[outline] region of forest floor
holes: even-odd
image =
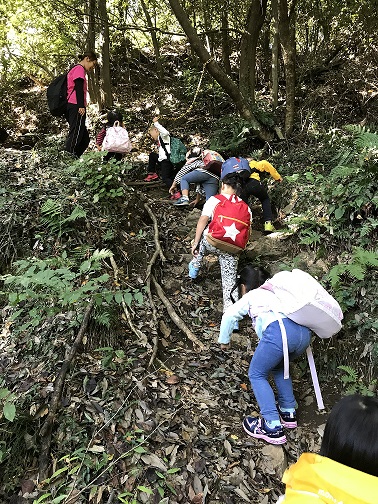
[[[47,321],[40,327],[14,339],[7,305],[2,307],[2,335],[0,341],[0,370],[8,389],[26,396],[29,411],[21,411],[9,434],[15,449],[2,465],[2,502],[31,502],[44,492],[51,492],[47,502],[64,494],[63,502],[132,502],[133,495],[140,502],[168,504],[183,503],[206,504],[274,503],[284,490],[280,481],[287,464],[294,463],[302,452],[318,450],[328,411],[340,395],[338,383],[320,381],[326,407],[321,413],[317,408],[308,366],[304,357],[292,365],[291,374],[298,403],[298,428],[287,432],[287,444],[276,447],[248,437],[241,426],[244,415],[258,414],[258,408],[248,382],[248,366],[257,340],[249,320],[242,321],[240,333],[234,335],[231,351],[220,351],[217,339],[222,310],[220,273],[216,258],[209,256],[197,280],[190,280],[187,274],[191,239],[201,210],[174,207],[161,183],[132,185],[143,180],[148,150],[144,147],[133,153],[133,168],[122,176],[122,184],[127,191],[125,200],[119,203],[111,219],[119,220],[119,232],[113,242],[115,263],[106,263],[109,273],[119,285],[142,289],[144,296],[143,305],[134,304],[127,312],[120,310],[110,329],[98,332],[98,326],[90,325],[83,343],[67,377],[53,433],[52,452],[52,472],[63,471],[48,482],[38,481],[38,458],[41,440],[40,433],[65,351],[72,343],[72,331],[66,330],[69,314]],[[9,193],[21,190],[35,192],[35,206],[29,208],[19,233],[20,243],[13,243],[16,259],[22,258],[23,239],[31,246],[40,202],[51,196],[61,183],[59,172],[51,161],[49,168],[33,160],[46,141],[46,131],[37,131],[37,146],[30,150],[22,143],[4,146],[1,151],[2,183]],[[260,206],[252,202],[254,217],[252,240],[239,263],[255,262],[269,267],[274,272],[298,255],[296,237],[291,233],[262,234]],[[100,249],[95,236],[102,223],[94,208],[83,238]],[[150,303],[146,284],[146,271],[156,248],[157,238],[163,254],[153,262]],[[88,456],[81,461],[85,473],[80,484],[75,478],[77,468],[74,455],[81,452]],[[322,269],[321,262],[308,252],[299,256],[303,262]],[[204,344],[201,350],[178,326],[182,324]],[[36,240],[35,253],[42,254],[41,241]],[[152,218],[145,205],[150,209],[158,225],[158,237]],[[278,219],[276,225],[283,228],[284,224]],[[171,305],[163,304],[164,295]],[[58,240],[51,247],[59,248]]]

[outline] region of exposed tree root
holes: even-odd
[[[153,275],[151,275],[152,281],[157,292],[160,298],[167,309],[168,313],[172,320],[181,331],[197,346],[199,350],[203,350],[206,348],[203,344],[187,326],[177,314],[174,309],[172,305],[168,299],[165,295],[163,290]]]
[[[133,332],[138,338],[138,341],[142,343],[145,347],[147,345],[148,341],[147,335],[135,327],[131,318],[129,310],[125,302],[123,301],[122,300],[122,305],[124,313],[130,328]],[[118,283],[118,275],[119,271],[115,260],[113,256],[110,259],[114,274],[114,281]]]
[[[147,211],[149,214],[153,222],[154,226],[154,237],[156,248],[158,251],[162,262],[165,262],[166,260],[160,245],[159,236],[158,224],[155,215],[150,208],[146,202],[144,206]]]
[[[157,250],[156,249],[151,259],[148,264],[146,272],[146,282],[150,283],[150,277],[152,269],[153,266],[156,260],[158,255],[159,255],[159,251]]]
[[[155,304],[153,300],[152,294],[151,291],[151,277],[149,274],[147,281],[147,288],[149,299],[150,304],[152,309],[152,313],[156,328],[156,330],[158,329],[158,325],[157,312]],[[152,354],[150,360],[148,364],[148,368],[150,368],[154,361],[156,357],[158,349],[158,334],[155,334],[157,335],[153,337],[153,349]]]
[[[85,311],[83,320],[80,329],[70,350],[63,363],[59,373],[54,383],[54,392],[51,399],[48,414],[40,432],[41,440],[41,445],[39,461],[39,477],[40,481],[45,480],[48,476],[50,461],[50,451],[52,430],[62,393],[66,375],[70,365],[77,353],[79,345],[82,343],[83,337],[87,328],[94,302],[91,300]]]
[[[125,315],[130,328],[133,332],[138,338],[138,342],[142,344],[144,345],[142,346],[147,346],[148,342],[148,339],[145,333],[144,333],[134,326],[127,306],[125,302],[123,301],[122,300],[122,305],[124,312]]]
[[[152,312],[153,319],[155,324],[156,330],[158,330],[158,323],[157,312],[155,304],[152,297],[151,288],[151,276],[152,268],[155,263],[158,256],[162,257],[162,261],[165,260],[165,256],[163,255],[160,243],[158,229],[157,220],[155,216],[149,206],[145,203],[144,205],[150,216],[154,224],[154,238],[156,246],[156,249],[148,264],[146,274],[147,291]],[[158,349],[158,345],[159,339],[157,333],[153,338],[153,349],[152,354],[150,360],[148,364],[148,368],[150,368],[154,361],[156,357]]]

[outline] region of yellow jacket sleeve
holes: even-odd
[[[261,172],[268,172],[274,179],[275,180],[279,180],[282,178],[281,176],[275,168],[267,161],[266,160],[258,161],[251,160],[250,162],[249,160],[249,165],[251,169],[255,169]],[[252,172],[251,178],[256,178],[258,177],[253,177],[254,174]],[[259,181],[259,176],[258,179]]]

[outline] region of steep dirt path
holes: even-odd
[[[26,495],[24,480],[34,491],[32,499],[47,491],[65,493],[70,487],[80,502],[88,502],[91,490],[98,503],[109,501],[109,497],[127,492],[137,496],[137,502],[172,504],[180,503],[207,504],[274,503],[283,489],[280,480],[287,463],[294,462],[303,451],[318,449],[326,414],[317,412],[307,363],[303,358],[292,366],[291,372],[299,405],[299,428],[287,433],[288,443],[282,447],[273,447],[248,437],[241,428],[243,416],[259,412],[248,382],[248,367],[256,342],[249,319],[243,320],[229,352],[222,352],[216,342],[222,313],[221,279],[216,258],[208,256],[198,280],[192,282],[187,275],[187,265],[190,259],[190,243],[201,210],[173,207],[165,191],[158,185],[140,186],[125,198],[123,210],[116,218],[119,228],[131,221],[126,240],[121,228],[119,242],[114,248],[125,285],[144,287],[145,265],[155,251],[154,229],[143,202],[144,196],[157,219],[160,243],[166,258],[166,263],[156,262],[153,273],[179,317],[204,345],[204,350],[199,351],[172,320],[153,287],[152,294],[157,311],[158,325],[154,323],[153,314],[146,295],[143,305],[133,305],[129,313],[135,328],[133,332],[124,313],[102,337],[90,330],[66,381],[54,429],[52,448],[55,469],[65,469],[67,473],[39,487],[37,466],[40,428],[43,424],[62,357],[73,336],[69,328],[69,313],[46,321],[32,333],[13,338],[8,306],[2,313],[3,324],[0,345],[0,370],[6,378],[6,386],[21,396],[28,410],[20,411],[5,442],[14,449],[12,463],[2,464],[2,476],[7,483],[6,491],[14,488]],[[34,237],[41,202],[58,190],[54,173],[49,176],[40,158],[9,149],[3,173],[11,190],[35,194],[27,210],[15,221],[4,219],[10,261],[27,253],[24,245],[38,244]],[[264,236],[260,231],[259,208],[255,208],[253,239],[241,259],[241,264],[251,261],[278,271],[281,263],[295,256],[294,243],[288,235]],[[77,481],[67,474],[75,469],[76,462],[70,455],[84,450],[87,454]],[[100,230],[101,216],[95,207],[83,229]],[[334,389],[322,386],[327,408],[334,403]],[[154,337],[158,340],[157,357],[149,368]],[[96,248],[99,234],[85,237]],[[19,216],[15,205],[8,215]],[[151,488],[152,495],[136,488]]]
[[[195,473],[201,483],[200,489],[209,488],[206,502],[238,503],[243,502],[275,502],[275,497],[282,489],[280,479],[287,464],[294,462],[303,451],[318,450],[327,412],[318,412],[305,356],[292,366],[291,373],[299,406],[299,429],[287,432],[288,442],[284,447],[269,446],[247,437],[240,424],[246,414],[258,414],[258,409],[248,382],[248,365],[257,341],[248,319],[241,321],[240,334],[233,336],[232,350],[226,353],[221,351],[216,343],[222,311],[220,273],[216,257],[208,256],[197,280],[192,282],[187,275],[187,265],[190,258],[190,244],[200,212],[196,209],[176,208],[162,197],[152,205],[162,226],[160,238],[164,244],[169,260],[161,272],[161,284],[175,308],[185,322],[196,334],[206,346],[206,350],[196,354],[191,345],[170,320],[163,309],[160,314],[164,320],[165,334],[160,336],[158,357],[177,378],[175,385],[175,395],[179,392],[185,414],[180,421],[181,432],[190,431],[189,440],[191,449],[203,462],[203,471]],[[264,236],[259,229],[254,229],[252,242],[241,259],[241,263],[252,262],[270,266],[273,273],[279,269],[279,264],[290,257],[290,237],[279,234]],[[332,386],[327,389],[323,386],[323,392],[326,404],[332,405],[334,400],[327,402],[335,393]],[[160,190],[153,190],[155,199]],[[169,222],[169,229],[165,228],[165,222]]]

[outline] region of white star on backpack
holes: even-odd
[[[234,242],[236,241],[236,237],[240,232],[236,227],[235,223],[234,223],[230,226],[224,226],[224,228],[226,232],[224,236],[224,238],[228,238],[227,237],[231,238]]]

